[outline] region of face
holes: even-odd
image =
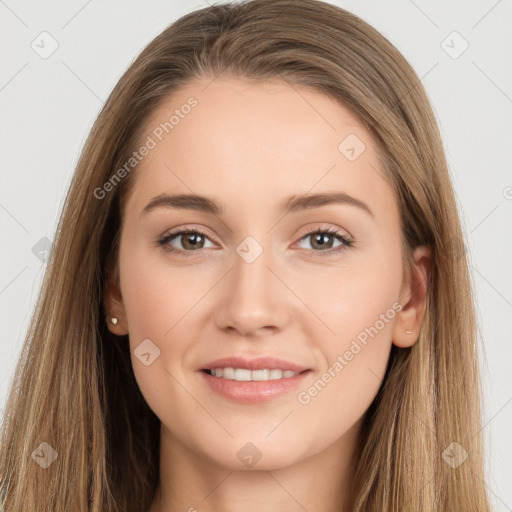
[[[119,258],[120,294],[107,294],[108,310],[120,319],[113,332],[129,335],[133,369],[142,394],[172,440],[202,459],[233,469],[242,469],[250,457],[260,457],[257,469],[272,469],[297,463],[352,439],[384,376],[392,343],[408,347],[417,337],[418,309],[404,276],[399,213],[392,188],[384,178],[370,134],[349,110],[317,91],[279,81],[256,83],[228,77],[196,80],[164,102],[152,115],[142,140],[149,149],[136,168],[135,182],[124,209]],[[219,208],[197,198],[175,200],[166,196],[191,195],[207,198]],[[208,375],[211,368],[222,368],[222,375]],[[172,128],[165,124],[176,113]],[[331,196],[312,199],[307,197],[318,194]]]

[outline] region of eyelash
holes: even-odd
[[[319,225],[318,227],[307,232],[299,239],[302,240],[313,234],[327,234],[336,237],[343,243],[338,248],[321,251],[315,250],[308,250],[310,254],[322,256],[331,256],[353,246],[354,242],[333,228],[321,228]],[[188,257],[199,251],[185,251],[166,244],[183,233],[194,234],[199,234],[204,237],[209,239],[209,236],[204,232],[197,228],[192,229],[186,227],[182,228],[179,228],[173,232],[160,238],[157,242],[157,246],[161,246],[164,251]]]

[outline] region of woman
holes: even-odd
[[[255,0],[207,7],[182,17],[151,42],[121,78],[102,110],[83,150],[62,214],[42,290],[9,398],[2,433],[0,477],[4,510],[99,511],[243,510],[388,511],[489,511],[484,483],[475,317],[462,231],[435,117],[419,79],[402,55],[378,31],[347,11],[319,1]]]

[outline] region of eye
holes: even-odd
[[[193,252],[197,251],[203,248],[205,240],[209,240],[208,236],[203,232],[197,228],[193,229],[187,228],[180,228],[158,240],[158,245],[162,247],[165,251],[186,256],[191,256]],[[183,249],[174,247],[169,243],[175,239],[178,240],[182,238],[181,244]]]
[[[314,248],[309,250],[309,252],[315,255],[324,256],[332,255],[340,252],[353,245],[353,241],[340,232],[333,228],[321,228],[319,225],[316,229],[311,230],[302,237],[300,241],[307,240],[308,238],[313,241],[310,245]],[[337,247],[332,248],[332,239],[337,239],[341,242]],[[320,250],[314,250],[318,248]]]

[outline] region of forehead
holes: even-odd
[[[342,191],[365,198],[365,202],[374,203],[376,211],[394,201],[393,192],[380,167],[377,150],[367,129],[349,109],[319,91],[280,80],[254,82],[236,77],[197,78],[163,100],[148,119],[141,141],[153,140],[152,148],[137,166],[132,202],[141,210],[149,199],[162,192],[195,194],[218,198],[220,204],[227,198],[235,208],[237,198],[240,214],[248,205],[247,198],[269,207],[291,195],[330,191]]]

